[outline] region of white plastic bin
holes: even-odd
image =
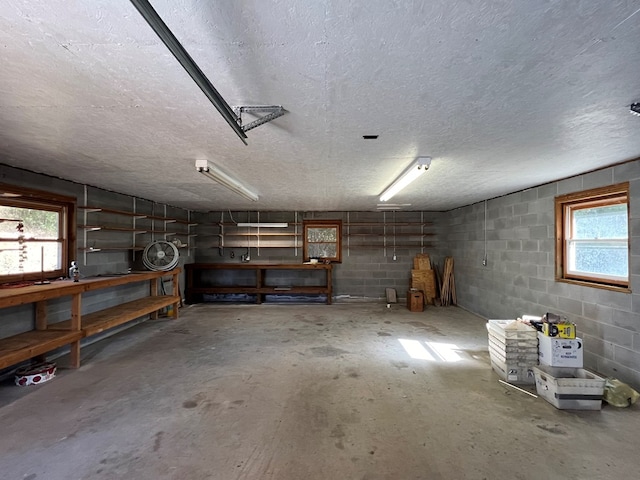
[[[537,394],[559,409],[592,410],[600,410],[604,391],[605,379],[593,373],[581,368],[555,367],[540,365],[533,368]]]
[[[514,320],[488,320],[486,326],[489,333],[494,335],[497,339],[506,340],[533,340],[537,339],[537,330],[531,326],[527,325],[520,321]]]

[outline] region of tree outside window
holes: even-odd
[[[321,261],[341,262],[341,234],[342,222],[339,220],[306,220],[303,222],[304,238],[304,260],[308,261],[314,257]]]
[[[9,281],[39,279],[43,274],[47,277],[63,276],[72,251],[75,247],[73,229],[75,225],[75,199],[39,191],[4,185],[0,185],[0,281]]]

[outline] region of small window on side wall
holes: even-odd
[[[341,262],[341,234],[342,224],[341,220],[305,220],[303,223],[304,245],[304,261],[308,261],[313,258],[317,258],[321,262],[326,261],[337,262]]]
[[[561,281],[589,284],[595,287],[618,289],[629,289],[629,216],[628,199],[629,183],[615,185],[559,196],[555,200],[556,230],[556,280]]]
[[[75,259],[75,198],[26,188],[0,184],[0,282],[7,282],[36,280],[64,276],[70,259]]]

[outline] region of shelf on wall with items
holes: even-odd
[[[99,213],[97,212],[126,216],[140,218],[147,218],[146,214],[139,213],[103,207],[87,205],[83,205],[76,208],[83,210],[87,213]]]
[[[356,245],[351,245],[351,248],[369,248],[384,249],[388,249],[393,250],[395,245],[391,244],[386,244],[388,245],[380,244],[360,244]],[[432,248],[436,245],[430,244],[396,244],[395,247],[396,249],[403,248]]]
[[[102,246],[100,247],[87,247],[79,248],[78,251],[83,251],[89,253],[93,253],[103,251],[132,251],[137,252],[142,251],[147,247],[143,246]],[[173,244],[179,249],[194,249],[198,247],[186,245],[188,244],[177,245]]]
[[[79,248],[79,252],[80,251],[87,253],[94,253],[104,251],[143,251],[145,247],[129,246],[110,247],[104,246],[99,247],[87,247]]]
[[[83,220],[78,228],[83,231],[83,248],[78,249],[85,254],[84,260],[86,264],[88,253],[100,251],[110,251],[127,250],[135,252],[142,251],[146,247],[140,247],[135,244],[145,241],[139,235],[150,235],[150,241],[155,241],[157,237],[169,242],[167,237],[182,236],[188,240],[184,243],[180,242],[178,248],[190,250],[192,248],[190,239],[196,235],[191,233],[191,228],[198,225],[191,220],[191,211],[186,210],[187,218],[175,218],[167,215],[167,205],[160,206],[162,211],[159,215],[155,203],[150,206],[152,213],[138,212],[138,200],[135,196],[131,198],[131,210],[125,210],[90,204],[87,186],[85,184],[84,203],[77,208],[84,211]],[[130,244],[125,247],[111,247],[105,245],[105,240],[89,240],[89,234],[100,231],[126,233],[131,233],[129,240]],[[117,216],[129,218],[123,225],[117,225],[118,221]],[[91,248],[90,243],[95,243]]]
[[[142,229],[127,227],[116,226],[102,225],[78,225],[78,228],[81,228],[87,231],[98,231],[102,230],[105,231],[128,232],[132,232],[138,234],[142,234],[151,232],[147,229]]]
[[[297,221],[290,222],[284,221],[279,221],[276,223],[286,223],[287,226],[276,227],[244,226],[238,226],[236,222],[228,222],[220,221],[215,224],[219,227],[219,232],[212,235],[218,237],[218,243],[217,247],[221,256],[224,255],[224,248],[231,248],[237,249],[246,248],[255,248],[259,257],[261,248],[274,248],[295,249],[294,255],[297,256],[298,250],[302,245],[301,239],[302,233],[300,226],[303,224]],[[258,221],[248,223],[261,223],[258,211]],[[284,239],[288,237],[288,239],[279,241],[274,240],[278,238]],[[297,220],[297,211],[295,214]]]

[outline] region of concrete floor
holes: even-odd
[[[339,304],[335,305],[198,305],[181,309],[181,319],[150,321],[83,349],[83,365],[78,371],[64,370],[52,381],[37,387],[15,387],[7,381],[0,386],[0,477],[7,480],[108,479],[242,480],[249,479],[306,480],[505,479],[597,479],[638,478],[637,446],[640,421],[637,405],[628,410],[605,406],[602,411],[559,411],[546,402],[501,385],[489,365],[484,320],[455,307],[429,309],[423,313],[411,313],[399,304],[387,309],[384,304]],[[398,339],[430,342],[431,353],[438,349],[459,356],[458,361],[416,359],[409,356]]]

